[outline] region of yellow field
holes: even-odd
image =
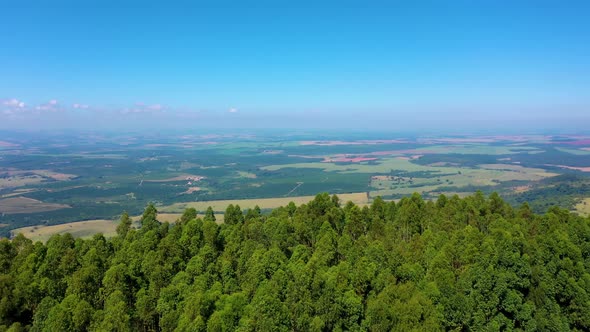
[[[39,241],[46,242],[52,235],[70,233],[75,237],[88,238],[93,236],[94,234],[101,233],[107,237],[115,236],[116,228],[118,224],[119,220],[112,220],[98,219],[96,220],[81,221],[49,226],[34,226],[18,228],[11,231],[13,236],[22,233],[26,237],[34,241]],[[172,223],[179,219],[182,214],[174,213],[159,213],[157,219],[161,222],[167,222]],[[139,226],[139,221],[141,216],[135,216],[131,218],[133,219],[135,228]],[[219,223],[223,221],[223,215],[216,214],[216,221]],[[203,215],[198,216],[203,218]]]
[[[581,215],[587,216],[590,215],[590,198],[585,198],[575,206],[575,211],[579,213]]]
[[[226,200],[180,203],[164,207],[158,207],[158,220],[161,222],[174,222],[179,219],[184,209],[192,207],[203,213],[210,206],[216,211],[224,211],[229,204],[239,205],[243,209],[252,208],[257,205],[262,209],[275,208],[286,205],[292,201],[298,205],[304,204],[314,199],[315,196],[299,196],[295,197],[274,198],[260,199]],[[57,225],[47,226],[34,226],[19,228],[12,231],[12,236],[21,233],[34,241],[40,241],[44,242],[55,234],[60,234],[69,233],[76,237],[86,238],[98,233],[101,233],[108,237],[114,235],[118,224],[118,220],[110,220],[99,219],[93,220],[74,222]],[[338,197],[344,202],[351,201],[360,205],[365,205],[369,203],[368,198],[366,193],[353,193],[349,194],[339,194]],[[216,213],[216,221],[219,223],[223,222],[223,213]],[[135,216],[131,218],[136,224],[139,220],[140,216]],[[204,217],[201,213],[200,217]]]
[[[46,242],[52,235],[59,234],[69,233],[76,237],[90,237],[95,234],[102,233],[106,236],[114,236],[118,222],[110,220],[90,220],[88,221],[84,221],[48,226],[35,226],[19,228],[12,231],[13,236],[21,232],[26,237],[36,242],[37,241]]]
[[[229,200],[206,201],[183,203],[176,203],[169,206],[158,207],[159,211],[170,213],[179,213],[191,207],[201,212],[206,210],[210,205],[214,211],[224,211],[229,204],[238,205],[243,209],[253,208],[257,205],[262,209],[269,209],[287,205],[291,201],[298,205],[304,204],[314,199],[315,196],[297,196],[295,197],[267,198],[263,199],[251,199]],[[362,193],[338,194],[339,199],[344,202],[351,201],[360,205],[369,204],[366,193]]]

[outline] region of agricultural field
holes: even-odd
[[[8,236],[23,227],[50,227],[80,221],[113,220],[125,210],[132,215],[140,215],[146,205],[152,201],[162,213],[180,213],[189,206],[203,212],[209,205],[220,214],[228,204],[238,204],[245,210],[256,205],[265,210],[293,202],[303,204],[320,191],[340,195],[341,199],[367,205],[377,196],[392,200],[417,192],[431,200],[442,194],[464,196],[478,190],[488,193],[496,191],[516,205],[526,199],[541,213],[553,204],[572,210],[582,211],[577,207],[590,193],[587,183],[590,178],[590,138],[583,136],[545,135],[491,136],[415,136],[390,133],[288,132],[265,131],[255,132],[236,132],[107,134],[57,133],[36,134],[17,132],[0,132],[0,225],[0,236]]]
[[[580,215],[589,216],[590,214],[590,198],[585,198],[581,200],[576,204],[575,209]]]
[[[109,220],[101,219],[89,220],[61,224],[48,226],[32,226],[24,227],[13,230],[14,235],[15,234],[21,233],[35,242],[37,241],[46,242],[52,235],[59,234],[70,233],[75,237],[86,238],[91,237],[95,234],[100,233],[108,237],[115,235],[118,223],[118,219]],[[170,214],[164,213],[158,215],[158,219],[162,222],[175,222],[182,214]],[[132,227],[139,227],[139,221],[141,216],[135,216],[131,218],[134,222]],[[216,218],[221,218],[223,221],[223,216],[216,216]]]
[[[262,209],[273,209],[281,206],[285,206],[292,202],[298,205],[305,204],[313,200],[315,196],[299,196],[295,197],[266,198],[256,199],[221,200],[213,201],[192,202],[184,203],[176,203],[169,206],[161,207],[159,211],[167,213],[180,213],[187,208],[194,208],[198,211],[205,211],[208,207],[212,207],[213,211],[221,213],[231,204],[234,205],[239,205],[241,209],[251,209],[257,206]],[[345,202],[350,201],[360,206],[367,205],[369,201],[367,193],[360,193],[342,194],[338,195],[339,199]]]

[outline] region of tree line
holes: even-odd
[[[144,211],[139,228],[135,229],[128,215],[123,213],[115,236],[110,239],[98,234],[89,239],[75,239],[69,234],[52,236],[46,243],[33,243],[22,235],[0,241],[0,331],[443,331],[505,331],[589,331],[590,324],[590,219],[554,207],[542,215],[533,213],[527,203],[515,209],[494,193],[487,197],[479,192],[466,198],[440,196],[436,201],[425,201],[418,193],[393,203],[377,198],[368,207],[341,202],[337,196],[319,194],[310,203],[297,206],[292,203],[263,215],[258,207],[243,212],[239,206],[228,205],[223,223],[217,223],[211,208],[200,219],[194,209],[189,209],[173,224],[157,222],[157,208],[150,204]]]

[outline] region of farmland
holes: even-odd
[[[184,203],[176,203],[169,206],[162,207],[159,211],[166,212],[175,212],[179,213],[183,211],[187,208],[194,208],[199,211],[205,211],[208,207],[212,207],[213,210],[217,212],[223,212],[229,204],[238,205],[243,209],[251,209],[257,206],[262,209],[273,209],[281,206],[285,206],[291,202],[292,202],[298,205],[305,204],[312,200],[316,196],[298,196],[296,197],[266,198],[256,199],[221,200],[213,201],[192,202]],[[339,197],[342,201],[346,202],[350,201],[361,206],[368,204],[369,201],[366,193],[353,193],[349,194],[340,194]]]
[[[116,234],[116,228],[118,224],[118,219],[109,220],[103,219],[98,219],[96,220],[90,220],[67,223],[49,226],[33,226],[25,227],[14,230],[16,234],[21,233],[34,241],[40,241],[45,242],[50,237],[55,234],[60,234],[69,233],[76,237],[87,238],[97,233],[101,233],[108,237]],[[180,216],[180,214],[171,214],[163,213],[158,215],[158,219],[162,222],[175,222]],[[138,227],[139,225],[140,216],[131,217],[134,222],[132,227]],[[223,220],[222,216],[216,216],[222,220]]]
[[[220,214],[228,204],[239,204],[244,210],[257,205],[263,209],[269,209],[292,202],[303,204],[320,191],[340,195],[342,201],[351,200],[360,204],[370,203],[377,195],[387,199],[397,199],[417,191],[429,200],[442,194],[463,196],[476,190],[488,193],[496,191],[517,205],[525,198],[541,213],[552,202],[573,211],[590,193],[586,185],[590,175],[590,140],[583,136],[535,135],[505,136],[416,136],[387,133],[333,132],[283,132],[270,131],[254,132],[227,132],[132,134],[84,134],[75,132],[56,134],[32,134],[5,131],[0,138],[4,143],[0,152],[0,225],[0,235],[8,236],[12,230],[24,227],[45,227],[86,220],[114,220],[123,210],[138,216],[150,201],[163,213],[181,213],[184,208],[193,207],[202,212],[210,205]]]
[[[587,216],[590,215],[590,198],[584,198],[577,203],[575,207],[576,210],[579,214]]]

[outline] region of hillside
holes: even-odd
[[[158,223],[156,207],[149,205],[141,218],[141,228],[135,229],[125,214],[115,236],[108,239],[99,234],[89,239],[75,239],[69,234],[52,236],[46,244],[31,241],[20,235],[11,240],[0,239],[0,331],[337,331],[540,330],[590,330],[590,219],[553,207],[543,215],[534,214],[526,203],[516,210],[494,193],[488,197],[479,192],[466,198],[440,196],[437,200],[429,201],[416,194],[402,198],[399,202],[385,202],[379,198],[363,208],[320,193],[308,204],[279,207],[264,215],[256,208],[245,211],[234,205],[228,206],[222,224],[215,223],[210,212],[200,219],[194,209],[187,209],[178,223]]]

